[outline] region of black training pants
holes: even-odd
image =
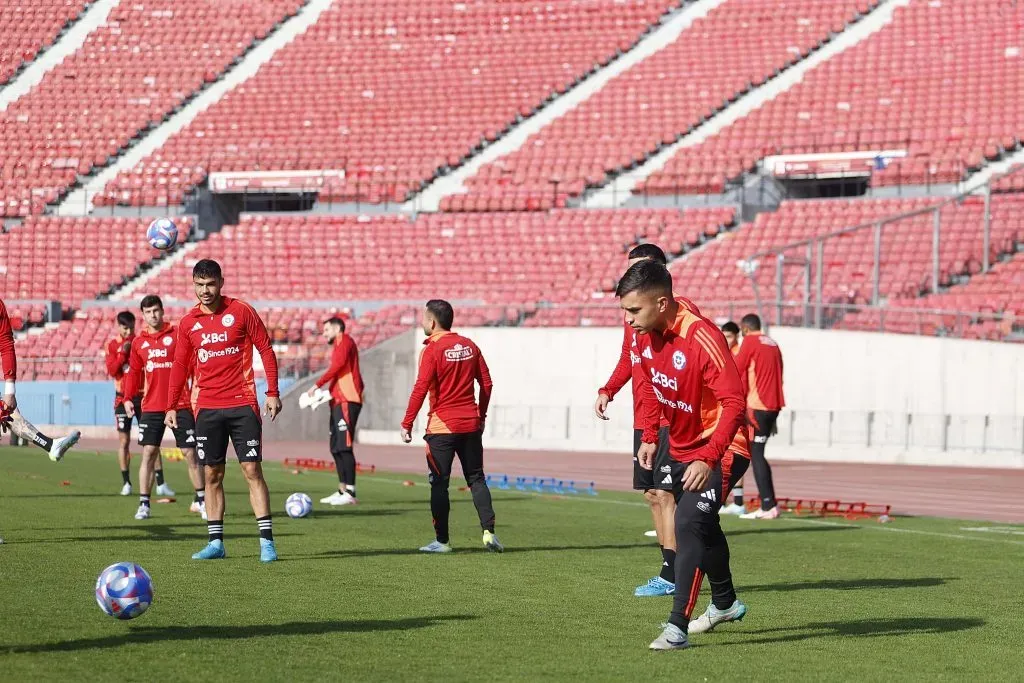
[[[431,485],[431,508],[436,537],[440,543],[449,543],[449,519],[450,505],[448,489],[454,457],[458,456],[478,514],[481,527],[486,531],[494,531],[495,519],[490,492],[485,482],[483,463],[482,433],[478,431],[470,433],[426,435],[425,439],[427,446],[426,454],[429,471],[429,481]]]

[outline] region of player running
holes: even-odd
[[[115,380],[115,420],[119,439],[118,452],[118,461],[122,476],[123,484],[119,495],[126,496],[131,495],[132,489],[130,478],[130,439],[132,418],[126,414],[124,405],[125,397],[123,389],[124,377],[129,369],[129,356],[132,342],[135,337],[136,318],[131,311],[122,311],[115,316],[119,334],[107,343],[105,351],[105,363],[108,374]],[[157,477],[158,493],[165,496],[173,496],[174,492],[165,483],[163,477],[162,460],[158,454],[155,472]],[[137,408],[141,404],[141,396],[129,396]]]
[[[662,420],[660,444],[653,469],[641,468],[636,456],[641,443],[644,411],[639,395],[639,385],[642,380],[636,341],[636,332],[624,322],[624,333],[619,360],[607,383],[598,390],[595,411],[598,418],[607,421],[606,408],[627,381],[631,381],[634,417],[633,462],[633,488],[643,492],[651,511],[661,552],[661,572],[634,590],[634,596],[641,597],[672,595],[675,590],[675,569],[676,541],[674,532],[675,496],[682,473],[682,466],[670,458],[668,452],[668,421]],[[628,253],[628,267],[642,260],[649,259],[663,265],[667,264],[666,254],[656,244],[640,244]],[[687,301],[687,305],[697,312],[696,306]]]
[[[199,303],[179,321],[173,366],[169,381],[167,406],[178,406],[190,368],[192,371],[198,460],[205,465],[206,498],[209,544],[191,557],[200,561],[226,557],[223,538],[224,493],[223,484],[227,449],[229,438],[248,484],[250,501],[260,533],[260,562],[270,562],[278,559],[273,538],[268,488],[262,472],[262,428],[252,364],[252,348],[256,348],[262,360],[267,384],[265,407],[267,415],[275,420],[282,408],[278,390],[277,361],[266,327],[253,308],[245,302],[221,295],[224,281],[220,265],[211,259],[202,259],[193,267],[193,285]],[[169,408],[165,416],[165,425],[178,429],[177,409]]]
[[[17,362],[13,329],[4,301],[0,300],[0,371],[2,371],[4,385],[0,410],[0,433],[11,430],[18,436],[33,443],[47,452],[51,460],[58,461],[62,459],[67,450],[74,446],[80,438],[80,434],[77,430],[64,437],[53,439],[43,434],[24,418],[18,408],[16,396]],[[0,545],[4,541],[0,537]]]
[[[139,508],[134,516],[138,521],[150,517],[150,495],[154,466],[160,454],[160,448],[165,430],[164,417],[167,410],[168,384],[174,357],[177,329],[164,321],[164,308],[159,296],[149,295],[143,298],[140,306],[144,324],[143,332],[133,339],[129,360],[130,368],[124,379],[125,395],[134,396],[144,387],[142,402],[137,408],[131,399],[126,399],[123,404],[129,420],[139,411],[139,443],[144,447],[139,470],[140,494]],[[203,474],[196,457],[195,423],[187,392],[183,392],[176,407],[178,428],[174,430],[175,443],[186,459],[190,478],[196,494],[189,511],[198,512],[205,518],[205,494]]]
[[[743,333],[743,342],[736,360],[745,389],[750,422],[752,465],[761,503],[760,509],[740,516],[744,519],[777,519],[780,513],[777,506],[771,468],[765,457],[766,443],[770,435],[776,433],[776,422],[780,411],[785,406],[783,391],[783,361],[781,351],[777,343],[761,331],[761,319],[755,313],[742,317],[740,325]]]
[[[401,428],[401,438],[406,443],[412,442],[411,428],[428,392],[430,399],[425,439],[431,489],[431,508],[436,539],[419,550],[430,553],[446,553],[452,550],[449,541],[449,483],[454,457],[458,455],[483,531],[483,545],[492,552],[502,552],[504,548],[495,534],[495,516],[490,492],[484,480],[482,434],[492,389],[489,371],[481,352],[474,342],[451,331],[454,318],[453,308],[446,300],[429,300],[426,305],[422,321],[422,329],[427,338],[420,356],[418,373]],[[479,407],[475,395],[475,382],[480,384]]]
[[[720,509],[720,514],[741,515],[745,513],[743,483],[741,476],[732,491],[732,503]],[[729,321],[720,326],[729,349],[735,359],[740,349],[740,328],[735,322]],[[748,441],[745,428],[741,428],[737,434],[736,440],[742,440],[745,448],[750,441]],[[750,455],[748,450],[745,455],[749,459]]]
[[[332,346],[331,362],[328,368],[308,393],[311,397],[318,389],[329,387],[330,396],[329,433],[329,446],[339,479],[338,490],[319,501],[334,506],[357,505],[356,490],[356,462],[353,449],[358,418],[362,407],[362,394],[364,386],[359,367],[359,352],[354,340],[345,331],[345,322],[339,317],[333,317],[323,322],[323,336],[326,342]]]
[[[687,630],[705,572],[708,576],[718,622],[742,619],[747,609],[736,597],[729,567],[729,548],[717,512],[736,478],[730,446],[744,419],[745,402],[738,372],[728,352],[723,335],[712,322],[693,312],[673,297],[671,275],[663,265],[647,259],[632,266],[620,280],[616,292],[627,321],[636,332],[643,381],[640,386],[646,414],[638,459],[642,467],[652,469],[658,447],[660,420],[663,414],[669,421],[670,456],[685,466],[675,518],[675,533],[679,545],[676,557],[677,587],[670,616],[662,634],[649,647],[660,650],[688,648]]]

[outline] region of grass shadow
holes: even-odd
[[[740,589],[742,593],[753,592],[785,592],[807,590],[876,590],[933,587],[944,585],[949,581],[956,581],[957,577],[946,578],[936,577],[901,578],[886,578],[847,579],[824,579],[824,580],[744,586]]]
[[[209,625],[130,628],[127,633],[119,636],[107,635],[102,637],[71,640],[61,642],[14,645],[0,647],[0,655],[27,653],[63,652],[115,648],[128,644],[143,644],[172,641],[235,640],[259,637],[273,637],[303,635],[320,635],[333,633],[393,631],[426,628],[447,622],[464,621],[476,619],[475,615],[448,615],[446,616],[412,617],[389,620],[358,619],[320,622],[292,622],[277,624],[215,626]]]
[[[799,626],[759,630],[749,633],[756,638],[743,640],[732,640],[718,644],[725,645],[751,645],[802,641],[817,638],[854,637],[885,637],[927,634],[944,634],[980,628],[985,625],[985,620],[975,617],[944,618],[926,617],[904,617],[900,618],[876,619],[811,623]]]
[[[307,555],[292,555],[288,557],[279,558],[279,561],[293,561],[325,559],[373,557],[424,555],[432,554],[422,552],[415,548],[393,548],[358,550],[346,550],[342,549]],[[628,544],[607,544],[566,546],[506,547],[503,554],[517,554],[521,553],[555,551],[584,551],[627,550],[650,547],[650,543],[632,543]],[[454,553],[459,555],[489,553],[491,552],[482,546],[475,546],[464,548],[460,547],[456,548]]]

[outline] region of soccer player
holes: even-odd
[[[779,515],[776,500],[771,468],[765,457],[766,442],[770,435],[774,434],[779,413],[784,406],[783,383],[783,361],[781,351],[777,343],[762,332],[760,317],[752,313],[742,317],[740,325],[743,335],[743,342],[736,360],[745,388],[750,421],[752,465],[762,507],[740,517],[744,519],[776,519]]]
[[[273,537],[268,488],[262,472],[262,426],[254,378],[252,351],[254,347],[261,356],[267,383],[265,410],[273,421],[282,409],[278,388],[277,361],[266,327],[253,308],[243,301],[221,295],[224,281],[220,265],[215,261],[203,258],[193,267],[193,286],[199,303],[179,321],[174,360],[169,381],[165,425],[178,429],[177,407],[188,373],[192,369],[198,459],[205,465],[206,498],[209,544],[191,557],[199,561],[226,557],[223,539],[224,494],[223,485],[227,449],[229,438],[248,484],[250,501],[260,533],[260,562],[270,562],[278,559]]]
[[[406,443],[412,442],[411,428],[428,392],[430,399],[425,439],[431,489],[431,508],[436,539],[419,550],[430,553],[446,553],[452,550],[449,541],[449,482],[454,457],[458,455],[483,531],[483,545],[492,552],[502,552],[504,548],[495,534],[495,515],[483,468],[482,434],[492,389],[492,383],[486,363],[479,348],[469,339],[451,331],[454,318],[453,307],[446,301],[434,299],[427,302],[422,319],[422,329],[427,338],[420,356],[418,374],[401,427],[401,438]],[[475,383],[480,385],[479,406],[475,394]]]
[[[140,500],[135,519],[147,519],[150,515],[150,488],[165,429],[164,417],[167,410],[168,382],[174,358],[177,329],[164,321],[164,310],[161,299],[153,294],[143,298],[140,306],[144,324],[143,332],[133,339],[129,360],[130,369],[124,379],[125,394],[132,397],[144,387],[142,403],[137,407],[131,399],[125,399],[124,406],[129,420],[139,411],[139,443],[144,447],[139,470]],[[195,452],[195,423],[187,393],[183,392],[176,407],[178,428],[173,431],[176,443],[186,460],[195,495],[190,511],[199,512],[205,518],[205,492],[202,471],[199,467]]]
[[[653,470],[640,467],[636,454],[641,442],[644,410],[639,397],[639,383],[643,381],[636,346],[636,332],[624,322],[624,332],[619,360],[607,383],[598,390],[595,411],[598,418],[607,421],[606,408],[627,381],[632,381],[634,423],[633,456],[633,489],[643,492],[651,511],[661,552],[661,572],[634,590],[634,596],[641,597],[671,595],[675,592],[675,567],[676,542],[674,530],[675,494],[682,472],[681,466],[670,458],[668,453],[667,422],[663,420],[660,444]],[[628,267],[642,260],[650,259],[663,265],[667,264],[666,255],[656,244],[640,244],[628,253]]]
[[[661,635],[649,645],[652,650],[680,649],[688,646],[687,629],[705,572],[709,576],[716,624],[743,618],[747,608],[736,597],[729,567],[729,549],[717,512],[736,478],[730,446],[744,419],[745,404],[742,383],[721,332],[711,321],[691,311],[673,296],[671,275],[664,266],[648,259],[633,265],[620,280],[616,292],[627,321],[636,332],[643,380],[640,387],[646,415],[638,459],[642,468],[652,468],[658,447],[660,419],[663,415],[669,422],[669,455],[684,466],[675,518],[677,587],[670,616]]]
[[[358,418],[362,407],[362,394],[364,386],[359,367],[359,352],[354,340],[345,331],[345,321],[339,317],[333,317],[323,322],[323,336],[326,342],[332,346],[331,362],[328,368],[308,393],[312,396],[320,388],[329,387],[330,397],[330,413],[329,448],[335,463],[339,481],[338,490],[319,501],[334,506],[358,504],[356,496],[356,462],[353,449]]]
[[[51,460],[58,461],[62,459],[67,450],[74,446],[79,439],[80,434],[77,430],[64,437],[53,439],[43,434],[24,418],[18,408],[16,394],[17,362],[13,329],[4,301],[0,300],[0,368],[4,384],[2,398],[0,405],[0,434],[10,429],[18,436],[33,443],[47,452]],[[4,541],[0,537],[0,545]]]
[[[733,502],[721,509],[719,514],[740,515],[745,514],[743,482],[741,477],[732,491],[732,498]],[[734,358],[740,351],[740,328],[734,321],[728,321],[720,327],[726,340],[728,347]],[[737,434],[736,440],[742,440],[745,447],[748,441],[745,428],[741,428]],[[748,452],[746,457],[750,458]]]
[[[132,494],[132,488],[130,477],[130,439],[132,418],[126,414],[124,405],[125,397],[123,389],[124,377],[129,368],[129,356],[132,342],[135,336],[136,317],[129,311],[123,311],[117,314],[116,320],[118,335],[106,343],[105,362],[108,374],[115,380],[115,418],[119,440],[118,457],[123,483],[120,493],[124,497]],[[155,473],[157,477],[158,486],[157,493],[166,496],[175,496],[174,491],[164,482],[162,460],[158,454]],[[141,396],[129,396],[136,407],[141,406]]]

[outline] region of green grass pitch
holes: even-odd
[[[408,475],[377,474],[360,477],[358,508],[315,510],[310,519],[290,520],[282,511],[289,493],[305,490],[315,501],[333,490],[333,473],[291,474],[278,463],[266,464],[281,562],[259,564],[257,533],[237,464],[229,463],[225,561],[195,562],[189,556],[206,542],[205,524],[186,510],[191,496],[183,463],[167,463],[168,482],[179,492],[178,503],[155,505],[151,520],[133,520],[137,498],[116,496],[121,483],[113,456],[71,452],[63,463],[53,465],[37,449],[0,449],[0,617],[0,681],[200,680],[554,680],[793,681],[1022,680],[1024,664],[1021,653],[1024,527],[930,519],[897,519],[892,525],[788,517],[770,524],[727,519],[737,589],[750,610],[745,621],[693,639],[687,652],[652,653],[646,649],[669,612],[670,599],[635,599],[631,590],[655,573],[658,549],[642,532],[651,527],[649,514],[637,495],[615,493],[560,499],[510,491],[494,491],[499,535],[509,550],[501,556],[484,552],[469,493],[453,491],[452,542],[458,552],[445,556],[421,556],[415,549],[432,538],[425,476],[413,488],[399,485]],[[138,562],[152,574],[156,597],[148,613],[126,623],[103,615],[92,597],[95,578],[104,567],[120,559]],[[1003,526],[1002,534],[964,529]]]

